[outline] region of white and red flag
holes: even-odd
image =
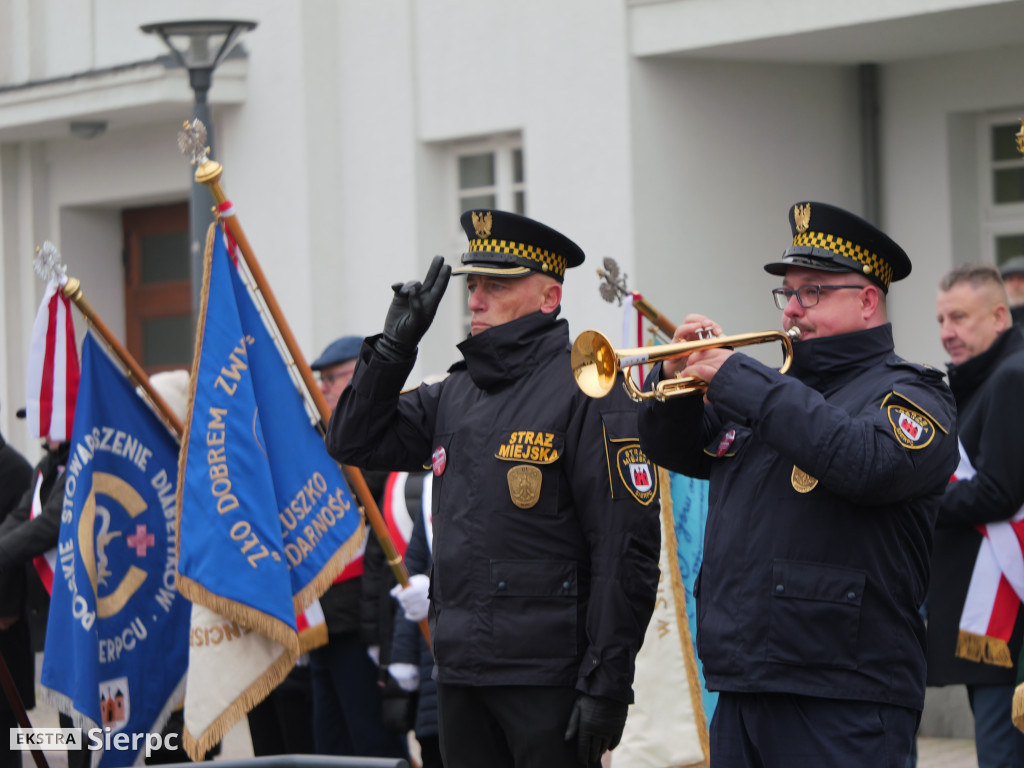
[[[973,571],[960,621],[960,629],[956,655],[962,658],[997,666],[1013,667],[1016,660],[1011,657],[1008,644],[1024,594],[1024,507],[1016,512],[1010,520],[975,526],[984,536]],[[971,479],[977,473],[960,442],[960,463],[951,480],[959,481]]]
[[[48,273],[49,280],[33,328],[29,352],[26,397],[26,418],[32,438],[46,438],[55,442],[63,442],[70,438],[80,377],[80,368],[70,302],[61,289],[68,279],[61,268]],[[41,249],[40,255],[45,262],[48,250],[60,258],[53,245],[46,241]]]

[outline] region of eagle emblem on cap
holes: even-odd
[[[809,227],[811,211],[809,202],[803,206],[799,205],[794,205],[794,220],[797,231],[800,233],[806,232]]]
[[[472,212],[472,221],[476,235],[481,238],[487,238],[491,235],[492,223],[492,215],[489,211],[485,213]]]

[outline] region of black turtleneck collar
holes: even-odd
[[[568,349],[568,325],[566,321],[557,319],[559,309],[550,314],[537,311],[469,337],[458,345],[473,382],[482,389],[490,389],[498,385],[510,383],[526,373],[540,361],[545,362],[562,349]]]
[[[959,365],[947,364],[949,385],[954,394],[957,398],[972,391],[988,377],[994,367],[1006,356],[1014,352],[1024,349],[1024,337],[1019,326],[1011,326],[1000,334],[987,350],[970,358]]]
[[[892,353],[894,349],[891,324],[887,323],[874,328],[831,336],[810,339],[794,343],[794,360],[788,374],[819,391],[829,385],[843,381],[848,376],[855,375],[868,366],[875,364]]]

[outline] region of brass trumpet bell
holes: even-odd
[[[792,341],[799,339],[800,329],[794,327],[786,332],[774,330],[668,344],[616,350],[606,336],[595,330],[587,330],[580,334],[574,342],[571,354],[571,364],[575,379],[581,390],[590,397],[601,398],[610,393],[620,370],[624,371],[624,386],[630,397],[637,402],[654,399],[662,402],[670,398],[706,392],[708,383],[697,377],[679,377],[662,381],[651,391],[645,393],[637,387],[630,374],[632,366],[688,356],[698,350],[779,342],[783,347],[784,361],[779,371],[784,374],[790,367],[793,357]]]

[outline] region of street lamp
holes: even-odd
[[[207,127],[208,137],[207,144],[214,155],[214,131],[207,96],[212,83],[213,71],[227,55],[242,34],[256,28],[256,22],[239,20],[185,20],[146,24],[139,27],[143,33],[159,35],[171,51],[178,64],[188,70],[190,85],[194,93],[193,120],[197,118]],[[203,269],[203,253],[207,229],[213,220],[212,210],[214,202],[208,187],[195,181],[193,175],[190,179],[190,260],[192,285],[193,319],[199,311]]]

